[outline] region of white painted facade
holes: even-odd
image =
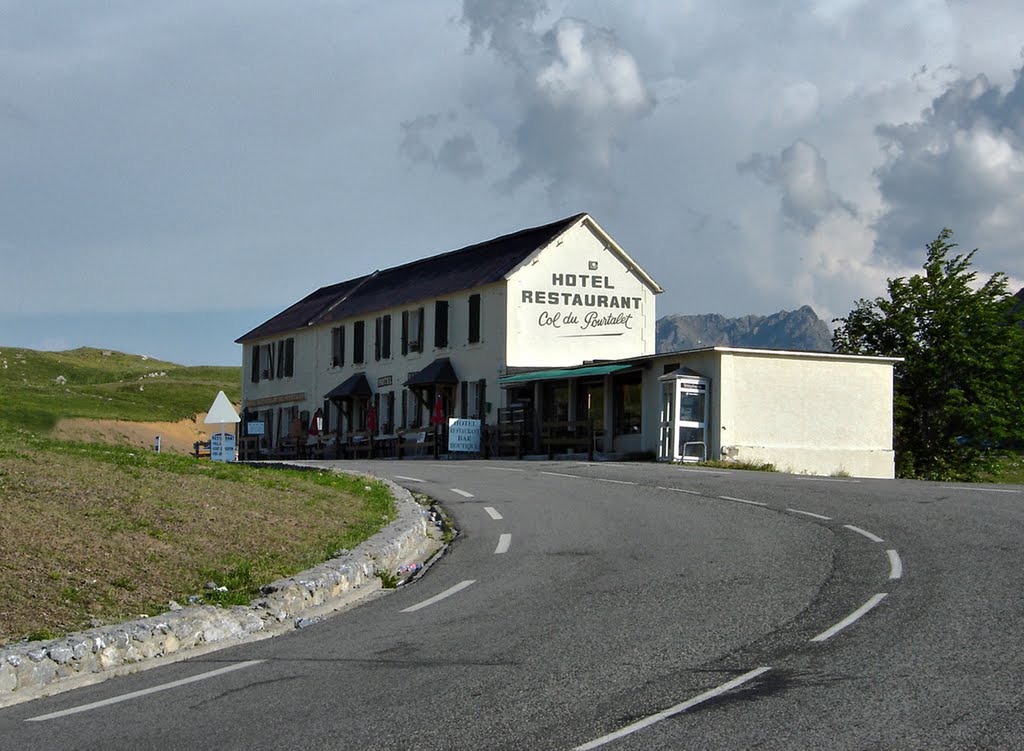
[[[336,430],[337,412],[324,403],[324,396],[355,373],[364,373],[377,399],[376,418],[382,434],[429,424],[429,414],[403,386],[410,377],[439,358],[448,357],[462,385],[451,394],[445,394],[446,416],[473,417],[492,423],[505,395],[497,380],[512,367],[573,366],[589,359],[631,357],[655,352],[655,297],[662,289],[586,214],[582,218],[528,257],[499,282],[357,315],[352,317],[243,341],[243,407],[259,414],[274,438],[285,435],[292,421],[319,408],[327,412],[329,429]],[[265,358],[266,346],[293,338],[292,375],[264,378],[267,368],[259,368],[261,378],[254,381],[252,359],[257,346]],[[402,313],[423,309],[423,348],[403,354],[400,346]],[[375,319],[390,316],[390,357],[375,358]],[[435,346],[436,300],[448,302],[448,345]],[[480,341],[469,342],[470,297],[479,295]],[[364,363],[353,362],[354,327],[361,320],[365,326]],[[333,364],[332,329],[345,330],[345,352],[342,364]],[[344,424],[345,431],[359,426]]]
[[[893,367],[897,359],[818,353],[718,347],[658,356],[644,375],[645,416],[659,414],[662,391],[658,380],[671,365],[690,369],[708,379],[708,402],[707,449],[709,458],[773,464],[781,471],[810,474],[889,478],[894,477],[893,426]],[[645,449],[658,451],[660,424],[656,418],[644,422]]]

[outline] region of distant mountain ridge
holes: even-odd
[[[783,311],[765,316],[749,315],[730,319],[717,314],[689,315],[668,315],[657,320],[656,327],[656,341],[657,353],[714,346],[750,347],[806,351],[832,351],[831,330],[810,306],[805,305],[794,311]]]

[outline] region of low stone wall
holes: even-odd
[[[398,514],[396,520],[347,555],[329,561],[303,573],[274,582],[262,588],[263,596],[244,607],[190,606],[151,617],[93,629],[54,640],[18,644],[0,648],[0,707],[37,695],[93,681],[98,677],[120,674],[141,668],[145,662],[176,656],[187,651],[198,653],[239,643],[242,639],[267,636],[311,623],[318,614],[380,589],[379,570],[394,574],[404,564],[425,561],[441,547],[440,535],[427,519],[427,512],[412,499],[411,493],[387,480],[381,480],[392,489]]]

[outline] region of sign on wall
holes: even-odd
[[[477,419],[450,418],[448,422],[448,448],[450,452],[459,452],[480,453],[481,421]]]

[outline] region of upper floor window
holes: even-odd
[[[449,303],[445,300],[437,300],[435,304],[434,329],[434,346],[437,348],[446,348],[448,345],[448,315]]]
[[[388,359],[391,357],[391,314],[380,316],[375,319],[375,360]]]
[[[402,316],[401,349],[403,356],[411,352],[422,352],[424,325],[424,309],[420,307],[409,311],[403,311]]]
[[[352,362],[355,364],[361,364],[365,362],[365,321],[356,321],[353,325],[353,355]]]
[[[251,369],[251,381],[255,383],[261,380],[271,380],[278,378],[292,377],[294,373],[294,338],[288,338],[261,345],[253,345]]]
[[[473,294],[469,296],[468,315],[468,342],[473,344],[481,341],[481,294]]]
[[[345,344],[345,331],[344,326],[339,326],[331,329],[331,347],[332,351],[331,362],[332,367],[344,366]]]

